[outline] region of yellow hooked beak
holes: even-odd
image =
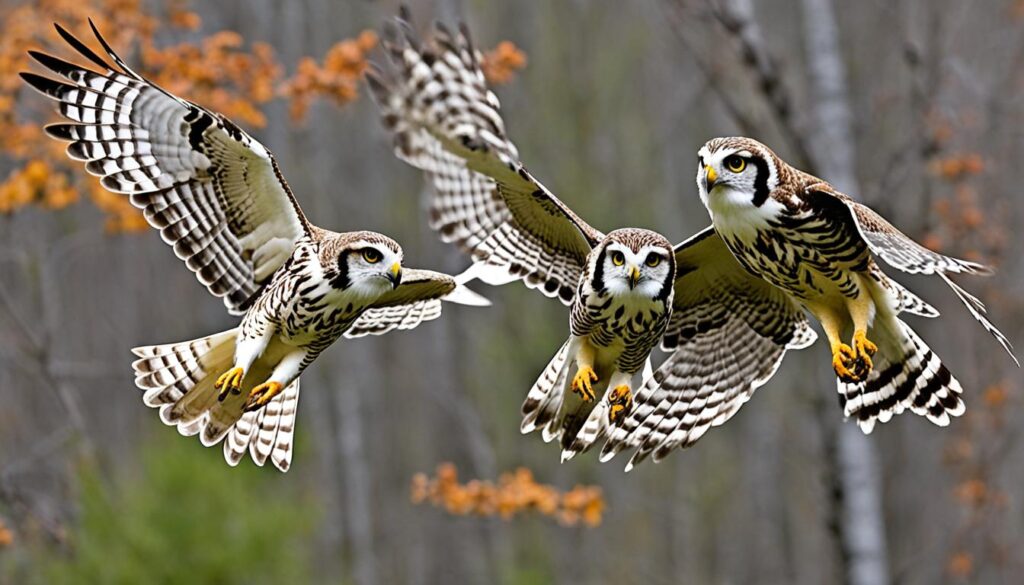
[[[393,288],[397,288],[401,281],[401,276],[402,268],[400,263],[396,262],[390,267],[389,276],[389,280],[391,281]]]
[[[629,283],[630,289],[635,288],[641,276],[639,269],[635,266],[630,265],[630,269],[629,278]]]
[[[705,170],[706,186],[707,191],[710,192],[714,185],[717,180],[717,173],[714,168],[710,167],[709,165],[705,165],[704,170]]]

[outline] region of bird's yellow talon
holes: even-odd
[[[248,411],[256,410],[264,406],[284,389],[281,383],[273,381],[268,381],[257,386],[252,389],[246,401],[245,410]]]
[[[239,394],[241,390],[241,385],[245,371],[240,367],[236,367],[231,369],[219,376],[214,385],[214,389],[219,391],[218,400],[221,401],[225,400],[229,393]]]
[[[873,363],[871,358],[878,350],[878,346],[866,338],[866,332],[859,331],[854,334],[855,367],[860,378],[866,377],[873,367]]]
[[[591,366],[584,366],[579,368],[571,384],[572,390],[582,396],[584,400],[589,401],[596,399],[593,389],[593,383],[599,379]]]
[[[609,420],[612,424],[616,423],[632,410],[633,404],[631,389],[628,385],[621,385],[614,388],[607,398],[610,405],[609,414]]]
[[[832,364],[836,374],[843,382],[857,382],[861,380],[858,374],[858,360],[854,349],[847,345],[843,344],[839,344],[833,350],[833,357]]]

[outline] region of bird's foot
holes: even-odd
[[[616,387],[609,393],[608,400],[610,406],[609,413],[609,419],[610,423],[614,424],[618,422],[633,409],[633,398],[630,386],[624,384]]]
[[[257,386],[252,389],[245,404],[245,411],[251,411],[256,410],[264,406],[283,390],[283,386],[280,382],[268,381]]]
[[[866,338],[866,332],[859,331],[854,333],[854,350],[856,358],[855,370],[859,378],[864,379],[869,374],[873,367],[872,357],[878,350],[878,346]]]
[[[860,363],[853,348],[845,344],[841,343],[834,347],[832,364],[836,374],[842,382],[852,383],[859,382],[860,379],[858,363]]]
[[[579,368],[571,383],[571,387],[573,391],[581,395],[585,401],[590,401],[595,399],[595,394],[593,390],[593,383],[599,379],[591,366],[584,366]]]
[[[219,391],[218,397],[218,401],[224,401],[227,397],[229,393],[236,394],[240,394],[241,390],[241,385],[245,372],[243,368],[239,367],[235,367],[219,376],[214,385],[214,389]]]

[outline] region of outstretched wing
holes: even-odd
[[[390,84],[374,71],[367,76],[382,112],[385,125],[394,135],[396,156],[423,171],[435,190],[431,206],[431,227],[440,232],[443,240],[453,242],[471,255],[476,265],[466,272],[493,285],[519,279],[549,296],[557,296],[566,304],[570,304],[588,255],[603,235],[582,220],[540,183],[520,164],[515,146],[507,139],[497,98],[488,88],[475,50],[464,27],[455,37],[439,25],[429,47],[418,48],[406,21],[398,19],[399,32],[388,45],[398,78]]]
[[[972,315],[998,341],[1016,363],[1009,339],[987,319],[985,305],[977,298],[952,281],[948,274],[962,273],[988,275],[992,273],[991,269],[981,264],[945,256],[924,247],[906,235],[870,208],[837,191],[826,182],[813,182],[805,187],[802,194],[810,204],[823,211],[833,213],[854,223],[870,250],[891,266],[905,272],[939,276],[950,286]]]
[[[102,69],[97,72],[36,51],[29,51],[34,60],[71,83],[24,72],[20,75],[30,85],[60,103],[60,112],[73,123],[47,126],[46,132],[56,139],[71,141],[66,151],[72,159],[86,161],[86,170],[101,177],[102,185],[112,192],[129,195],[131,203],[144,211],[145,217],[214,296],[221,297],[231,313],[242,312],[251,298],[292,253],[295,241],[310,231],[308,223],[285,182],[270,151],[224,117],[172,95],[136,74],[114,53],[93,25],[93,31],[114,65],[108,63],[58,24],[57,31],[78,53]]]
[[[487,304],[486,300],[477,296],[448,275],[426,270],[404,269],[400,285],[377,300],[372,307],[364,311],[344,334],[348,339],[370,335],[380,335],[396,329],[411,329],[423,322],[435,319],[441,314],[441,304],[442,300],[463,304]]]
[[[673,352],[638,392],[634,411],[612,430],[600,457],[605,461],[624,448],[635,447],[636,451],[629,463],[627,470],[653,453],[656,461],[674,449],[692,446],[710,427],[722,424],[732,417],[754,392],[772,377],[787,350],[807,347],[817,338],[801,307],[783,291],[744,270],[711,226],[675,247],[677,270],[672,317],[663,341],[663,349]]]

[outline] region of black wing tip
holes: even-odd
[[[106,70],[112,70],[110,65],[79,39],[58,23],[54,22],[54,26],[59,35],[74,49],[82,56]],[[95,32],[96,29],[90,17],[89,22]],[[105,42],[100,38],[101,43],[105,45]]]
[[[48,77],[31,72],[27,72],[23,71],[18,73],[22,80],[34,89],[47,96],[57,99],[61,99],[61,92],[67,87],[64,83]]]
[[[71,141],[75,140],[72,130],[77,124],[59,123],[49,124],[43,127],[43,131],[50,137],[58,140]]]
[[[31,49],[26,52],[33,60],[52,72],[63,75],[70,71],[78,68],[77,66],[64,60],[44,52],[37,50]]]

